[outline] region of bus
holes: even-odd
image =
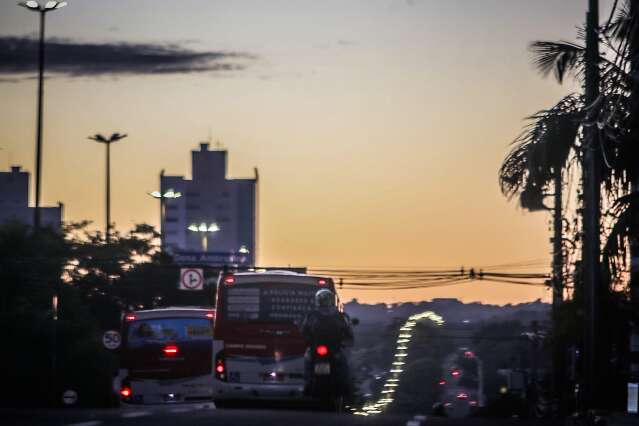
[[[314,307],[314,294],[322,288],[330,289],[336,296],[334,281],[330,278],[287,271],[266,271],[262,272],[245,272],[221,275],[217,285],[216,314],[213,345],[214,363],[213,398],[216,403],[232,400],[247,399],[278,399],[289,400],[304,399],[304,356],[306,345],[299,331],[299,325],[305,314]],[[337,299],[337,307],[342,308]]]
[[[134,404],[150,404],[210,401],[212,396],[212,340],[215,311],[211,309],[183,307],[135,311],[127,314],[123,317],[122,334],[121,365],[115,386],[118,390],[122,402]]]

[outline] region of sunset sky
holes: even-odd
[[[178,1],[70,0],[68,6],[47,16],[47,37],[75,42],[80,52],[115,43],[170,46],[181,51],[224,52],[210,60],[217,66],[150,73],[111,62],[109,70],[78,71],[82,61],[54,74],[46,81],[43,174],[43,204],[65,203],[65,220],[91,219],[101,228],[104,222],[104,147],[86,139],[90,134],[120,131],[130,136],[112,147],[112,217],[121,231],[141,222],[159,224],[157,201],[145,194],[158,188],[158,172],[190,175],[190,152],[210,136],[229,151],[230,177],[251,177],[254,165],[260,169],[258,254],[259,264],[379,268],[477,266],[533,260],[541,264],[533,270],[548,272],[550,261],[548,215],[526,213],[500,195],[496,174],[512,139],[518,135],[525,116],[550,105],[577,86],[558,86],[553,80],[540,77],[531,65],[527,44],[534,40],[575,39],[576,28],[584,19],[587,0],[184,0]],[[32,172],[34,163],[36,72],[10,72],[0,63],[0,171],[15,163]],[[459,286],[399,293],[344,294],[370,303],[448,297],[504,304],[550,297],[550,292],[542,288],[497,284],[474,283]],[[37,16],[7,0],[0,0],[0,38],[36,36]],[[602,19],[607,16],[609,4],[602,1]]]

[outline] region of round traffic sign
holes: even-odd
[[[63,392],[62,400],[65,405],[73,405],[77,402],[78,398],[78,395],[76,391],[72,390],[67,390]]]
[[[183,289],[190,290],[198,290],[203,288],[204,280],[202,269],[196,268],[186,268],[181,271],[181,284]]]
[[[103,335],[102,340],[104,347],[110,350],[116,349],[120,346],[121,342],[121,336],[119,332],[114,330],[107,330]]]

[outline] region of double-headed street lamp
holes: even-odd
[[[215,223],[208,224],[203,222],[199,224],[192,224],[188,226],[188,230],[196,233],[200,233],[202,237],[202,248],[203,252],[208,252],[208,234],[213,233],[220,231],[219,226]]]
[[[106,213],[105,236],[106,243],[110,243],[110,229],[111,225],[110,216],[110,144],[127,137],[127,134],[113,133],[108,139],[101,134],[97,134],[88,138],[89,139],[106,145]]]
[[[18,3],[18,5],[40,14],[39,56],[38,63],[38,89],[37,112],[36,149],[35,192],[34,229],[39,230],[41,221],[40,206],[41,182],[42,133],[43,110],[44,70],[44,51],[45,45],[44,41],[45,33],[45,16],[47,12],[59,9],[67,5],[66,1],[48,1],[42,4],[37,1],[31,0]]]
[[[149,193],[152,197],[160,200],[160,234],[161,246],[163,252],[164,250],[164,229],[165,207],[165,199],[176,199],[182,196],[181,192],[169,189],[164,192],[158,191],[154,191]],[[160,182],[162,182],[162,178],[164,175],[164,169],[160,173]]]

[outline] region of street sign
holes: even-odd
[[[63,392],[62,400],[65,405],[73,405],[77,402],[78,396],[77,392],[73,390],[67,390]]]
[[[121,336],[119,332],[114,330],[107,330],[103,335],[102,340],[104,347],[110,350],[115,350],[120,346],[121,342]]]
[[[203,290],[204,281],[203,270],[199,268],[182,268],[180,272],[180,276],[179,289],[181,290],[192,291]]]
[[[184,266],[205,266],[221,267],[225,265],[248,265],[252,262],[250,254],[235,252],[234,253],[187,251],[175,251],[171,253],[175,263]]]

